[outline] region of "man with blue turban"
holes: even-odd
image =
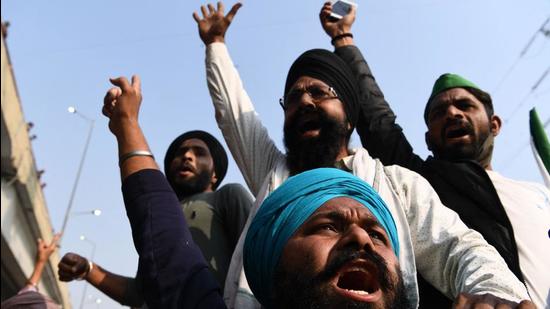
[[[249,228],[244,247],[244,267],[249,284],[255,296],[264,307],[271,308],[360,308],[365,305],[383,308],[408,308],[398,261],[399,245],[396,226],[390,211],[373,188],[352,174],[333,168],[321,168],[308,171],[289,178],[264,201]]]
[[[440,275],[454,277],[451,273],[464,272],[464,267],[475,267],[475,271],[465,270],[469,281],[453,280],[459,291],[482,291],[484,281],[508,280],[497,262],[483,255],[495,256],[479,236],[466,229],[449,210],[437,204],[437,199],[432,196],[417,197],[406,193],[393,196],[399,199],[412,199],[417,201],[395,205],[387,191],[397,190],[418,192],[415,186],[426,187],[426,181],[403,169],[384,167],[385,175],[374,175],[372,188],[364,183],[347,171],[327,169],[314,170],[288,179],[271,192],[264,205],[255,211],[246,242],[246,269],[256,295],[265,307],[334,308],[416,308],[413,285],[407,286],[406,266],[411,267],[411,238],[415,237],[415,245],[420,246],[427,242],[430,247],[422,249],[419,258],[426,260],[419,265],[433,264],[432,274],[441,270],[441,265],[434,264],[428,251],[434,247],[429,244],[436,237],[439,242],[454,242],[443,246],[448,259],[465,258],[463,263],[452,262],[443,264],[454,267]],[[149,308],[226,308],[226,303],[200,250],[193,240],[176,195],[151,155],[129,156],[119,164],[122,181],[122,189],[135,247],[139,255],[139,273],[143,279],[143,295]],[[139,78],[134,77],[131,83],[123,77],[111,81],[120,88],[120,95],[114,100],[104,100],[103,112],[109,119],[109,128],[116,138],[120,155],[139,150],[150,153],[149,147],[137,120],[141,98]],[[425,231],[430,233],[434,218],[442,220],[452,238],[440,231],[432,235],[421,233],[414,225],[429,227]],[[461,293],[456,308],[471,308],[473,304]],[[486,295],[479,295],[480,304],[495,304],[487,302]],[[498,308],[510,308],[515,303],[507,301],[508,307],[498,303]],[[465,248],[460,246],[461,241],[471,245]],[[402,221],[408,216],[409,228]],[[533,308],[528,304],[517,308]],[[478,269],[484,278],[477,278]]]
[[[529,297],[524,285],[511,272],[495,250],[476,232],[466,227],[457,214],[444,206],[433,189],[425,179],[410,170],[396,166],[385,166],[373,157],[363,147],[353,148],[350,144],[350,136],[358,122],[358,108],[360,92],[353,71],[340,56],[327,50],[315,49],[304,52],[290,66],[281,101],[284,118],[284,151],[279,149],[256,111],[225,45],[225,33],[242,4],[236,3],[226,15],[223,4],[219,2],[217,8],[211,4],[201,7],[202,17],[197,12],[193,14],[198,26],[199,34],[206,48],[206,76],[218,124],[235,161],[256,201],[233,255],[224,290],[224,302],[231,308],[257,309],[261,308],[247,282],[243,267],[243,250],[248,228],[262,201],[289,177],[315,168],[334,167],[355,175],[373,187],[390,209],[399,233],[400,247],[399,262],[408,299],[415,308],[419,302],[417,272],[447,297],[453,299],[465,294],[474,295],[468,299],[476,303],[484,295],[495,295],[494,305],[498,305],[502,299],[518,302]],[[350,33],[341,32],[333,40],[334,45],[351,39]],[[354,18],[354,12],[344,18]]]

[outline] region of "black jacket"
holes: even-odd
[[[418,173],[428,180],[437,193],[444,204],[456,212],[467,226],[480,232],[490,245],[495,247],[515,275],[523,282],[523,277],[520,269],[517,249],[512,226],[498,195],[487,173],[476,161],[452,161],[440,160],[430,157],[424,160],[414,153],[412,148],[399,125],[395,123],[396,117],[385,99],[374,78],[366,61],[357,47],[353,46],[347,46],[336,49],[335,53],[341,57],[350,67],[357,79],[360,90],[360,99],[361,109],[357,126],[357,131],[361,139],[362,145],[369,151],[370,155],[381,160],[384,165],[400,165]],[[419,276],[420,300],[420,305],[434,307],[436,303],[443,307],[450,306],[451,301],[436,290]]]

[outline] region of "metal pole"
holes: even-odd
[[[89,121],[90,125],[87,138],[82,156],[80,162],[75,181],[72,190],[69,201],[68,206],[66,210],[61,231],[61,238],[65,235],[64,234],[65,230],[71,210],[79,180],[82,170],[91,138],[93,131],[95,121],[84,116],[78,113],[77,114],[86,120]],[[60,240],[59,243],[61,243],[61,239]]]
[[[89,285],[86,279],[84,279],[84,286],[82,295],[79,307],[79,309],[81,309],[83,308],[86,296],[87,290],[88,285]],[[95,255],[96,243],[86,238],[82,239],[88,242],[92,245],[92,251],[90,257],[90,261],[94,262],[93,261]]]

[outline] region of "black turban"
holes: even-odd
[[[358,90],[356,80],[351,70],[345,62],[337,55],[327,50],[321,49],[313,49],[305,52],[296,59],[292,65],[287,76],[285,87],[285,96],[292,86],[300,77],[305,76],[321,80],[331,87],[334,88],[340,100],[343,102],[348,120],[354,127],[356,125],[359,109]]]
[[[189,139],[201,139],[208,147],[213,160],[215,173],[216,173],[217,180],[212,189],[216,189],[226,175],[228,164],[228,157],[221,143],[213,136],[205,131],[196,130],[194,131],[190,131],[183,134],[176,138],[169,146],[164,159],[164,167],[165,175],[168,176],[170,165],[182,143]]]

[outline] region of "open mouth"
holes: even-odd
[[[344,266],[338,275],[336,286],[340,293],[347,297],[352,298],[358,301],[367,302],[373,302],[378,300],[381,296],[381,291],[380,284],[377,279],[378,275],[378,270],[371,263],[365,262],[356,262],[345,266]]]
[[[311,119],[313,120],[308,120],[303,123],[300,127],[300,130],[302,133],[313,130],[317,130],[320,129],[320,122],[317,120]]]
[[[180,175],[182,174],[195,173],[195,170],[191,165],[185,164],[178,171]]]
[[[456,138],[471,134],[470,133],[470,132],[471,131],[466,128],[456,128],[454,129],[448,129],[446,133],[446,137],[449,138]]]
[[[309,114],[303,115],[301,120],[299,124],[298,131],[303,134],[304,133],[312,131],[319,130],[321,127],[321,122],[320,118],[317,114],[311,113]]]

